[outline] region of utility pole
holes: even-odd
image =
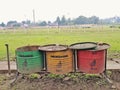
[[[35,26],[35,10],[33,8],[33,22]]]

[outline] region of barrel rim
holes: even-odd
[[[110,44],[106,43],[99,43],[98,41],[97,46],[95,49],[89,50],[91,51],[95,51],[104,50],[108,50],[106,49],[110,48]],[[107,47],[102,47],[103,45],[107,45]],[[103,48],[100,48],[101,47]]]
[[[43,51],[47,51],[51,52],[56,51],[63,51],[68,49],[68,45],[56,44],[47,44],[49,45],[44,45],[38,48],[39,50]],[[61,46],[65,47],[63,48],[65,49],[61,49],[57,50],[58,49],[52,50],[44,49],[44,47],[53,46],[58,46],[56,45]]]
[[[16,48],[16,53],[18,51],[22,52],[26,52],[27,51],[27,52],[32,51],[37,51],[40,46],[41,45],[25,45],[27,46],[23,46]],[[23,50],[28,47],[37,47],[37,49],[36,50]]]
[[[97,47],[97,43],[93,42],[78,42],[80,43],[75,43],[70,45],[69,47],[70,49],[81,50],[86,50],[93,49]],[[84,48],[77,48],[71,47],[78,44],[86,44],[84,43],[89,43],[94,45],[92,47]]]

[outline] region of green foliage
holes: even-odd
[[[84,16],[80,16],[74,20],[74,23],[77,24],[88,24],[89,22],[88,23],[88,18]]]
[[[64,78],[64,75],[58,74],[53,74],[51,73],[46,76],[49,78],[60,79]]]
[[[99,76],[95,74],[84,74],[83,78],[86,79],[88,79],[99,78]]]
[[[3,21],[0,25],[0,26],[5,27],[5,23],[4,25]]]
[[[66,21],[67,23],[65,16],[63,16],[61,20],[61,25],[66,25]]]
[[[0,85],[5,79],[6,81],[6,76],[0,75]]]
[[[29,79],[37,79],[41,76],[38,74],[30,74],[29,77]]]
[[[46,21],[43,21],[38,24],[41,26],[46,26],[47,25]]]
[[[59,15],[56,19],[55,24],[56,22],[59,26],[61,22]]]
[[[110,77],[112,75],[112,71],[108,70],[106,72],[108,77]]]
[[[7,26],[11,26],[13,24],[17,24],[17,21],[9,21],[8,23],[7,21]]]
[[[76,73],[70,73],[66,74],[66,77],[68,77],[72,79],[74,79],[78,77]]]
[[[108,82],[104,79],[102,79],[96,82],[96,84],[100,86],[101,85],[106,85],[107,83]]]
[[[90,74],[76,73],[68,73],[63,75],[53,74],[49,74],[45,77],[55,79],[60,79],[67,80],[65,79],[70,80],[79,80],[79,79],[87,81],[88,80],[100,79],[100,76],[95,74]]]

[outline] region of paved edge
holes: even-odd
[[[117,62],[120,62],[120,59],[119,60],[118,59],[114,59],[114,60],[107,60],[107,68],[106,68],[107,70],[120,70],[120,63],[117,63]],[[1,73],[8,73],[8,64],[7,64],[7,61],[0,61],[0,75]],[[11,73],[14,73],[17,72],[16,62],[15,61],[12,61],[10,62],[11,63]],[[118,61],[116,62],[116,61]],[[3,64],[5,64],[3,65]]]

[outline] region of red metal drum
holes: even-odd
[[[78,68],[81,72],[90,73],[102,73],[105,69],[105,58],[106,50],[102,50],[98,51],[100,50],[96,51],[84,50],[80,50],[77,52],[77,56],[78,60],[77,58],[77,64]]]
[[[107,49],[111,46],[108,44],[104,43],[100,43],[86,42],[82,42],[84,43],[79,43],[73,44],[69,47],[72,49],[74,49],[75,52],[74,57],[76,65],[75,69],[78,69],[78,71],[90,74],[98,74],[103,72],[104,70],[105,72],[106,67],[107,51]]]

